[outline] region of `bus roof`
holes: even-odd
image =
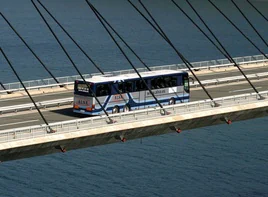
[[[93,83],[110,82],[123,81],[125,80],[138,79],[139,77],[137,73],[131,73],[129,74],[125,74],[113,76],[108,75],[104,75],[94,76],[91,78],[87,78],[86,81],[89,82]],[[173,74],[183,73],[187,73],[186,71],[178,70],[158,70],[156,71],[152,71],[140,72],[140,75],[145,78],[146,77],[161,76]]]

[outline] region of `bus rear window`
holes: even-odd
[[[93,96],[92,95],[91,89],[93,92],[93,85],[91,84],[86,84],[82,82],[76,82],[75,85],[75,93],[81,94],[85,94],[89,96]],[[90,86],[90,90],[89,88]]]

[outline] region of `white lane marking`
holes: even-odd
[[[237,90],[229,91],[229,93],[240,92],[251,90],[253,89],[251,88],[247,88],[249,89],[241,89]],[[256,87],[256,89],[261,89],[263,87]]]
[[[20,122],[11,123],[5,124],[1,124],[0,127],[13,125],[26,123],[39,121],[39,119],[35,119],[37,120],[32,120]]]
[[[4,101],[8,101],[17,100],[25,98],[30,98],[27,96],[23,96],[19,97],[6,99],[1,99],[0,102]],[[41,94],[33,96],[32,95],[33,98],[38,97],[47,96],[54,95],[58,95],[56,94],[63,95],[60,93],[53,93],[49,94]],[[66,94],[65,93],[68,94],[73,91],[72,89],[72,91],[68,91],[64,93],[62,94]]]

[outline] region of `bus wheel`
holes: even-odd
[[[118,106],[114,106],[113,110],[112,108],[112,113],[114,114],[119,113],[119,107]]]
[[[169,101],[169,105],[174,105],[175,103],[175,99],[173,98],[172,97]]]
[[[130,106],[129,105],[125,105],[123,109],[124,112],[129,112],[130,110]]]

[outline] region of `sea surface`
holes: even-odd
[[[268,196],[268,132],[267,125],[268,117],[245,121],[235,122],[230,125],[220,125],[184,131],[180,134],[176,133],[156,136],[119,143],[82,149],[61,153],[1,163],[0,168],[0,196],[145,196],[250,196]],[[105,71],[125,69],[132,68],[108,35],[85,2],[81,0],[40,0],[53,14],[97,64]],[[171,48],[146,22],[130,5],[126,0],[92,0],[91,2],[145,62],[150,66],[180,63],[182,62]],[[30,0],[0,0],[0,11],[9,21],[51,71],[56,76],[77,75],[75,70],[34,8]],[[143,0],[147,7],[179,51],[191,62],[225,58],[215,48],[169,0]],[[234,57],[261,54],[248,42],[205,0],[190,0],[229,52]],[[51,78],[45,70],[27,49],[1,17],[0,22],[0,45],[23,80]],[[98,70],[91,64],[49,17],[41,8],[41,10],[77,66],[82,73],[94,73]],[[212,1],[249,37],[267,54],[267,48],[230,1],[222,0]],[[237,0],[236,2],[263,37],[267,40],[268,24],[245,0]],[[5,83],[18,81],[1,54],[0,57],[0,82]],[[268,18],[268,1],[252,0],[251,2]],[[201,24],[185,1],[176,1],[199,24]],[[142,66],[128,50],[127,53],[136,67]],[[138,5],[138,1],[133,2]]]

